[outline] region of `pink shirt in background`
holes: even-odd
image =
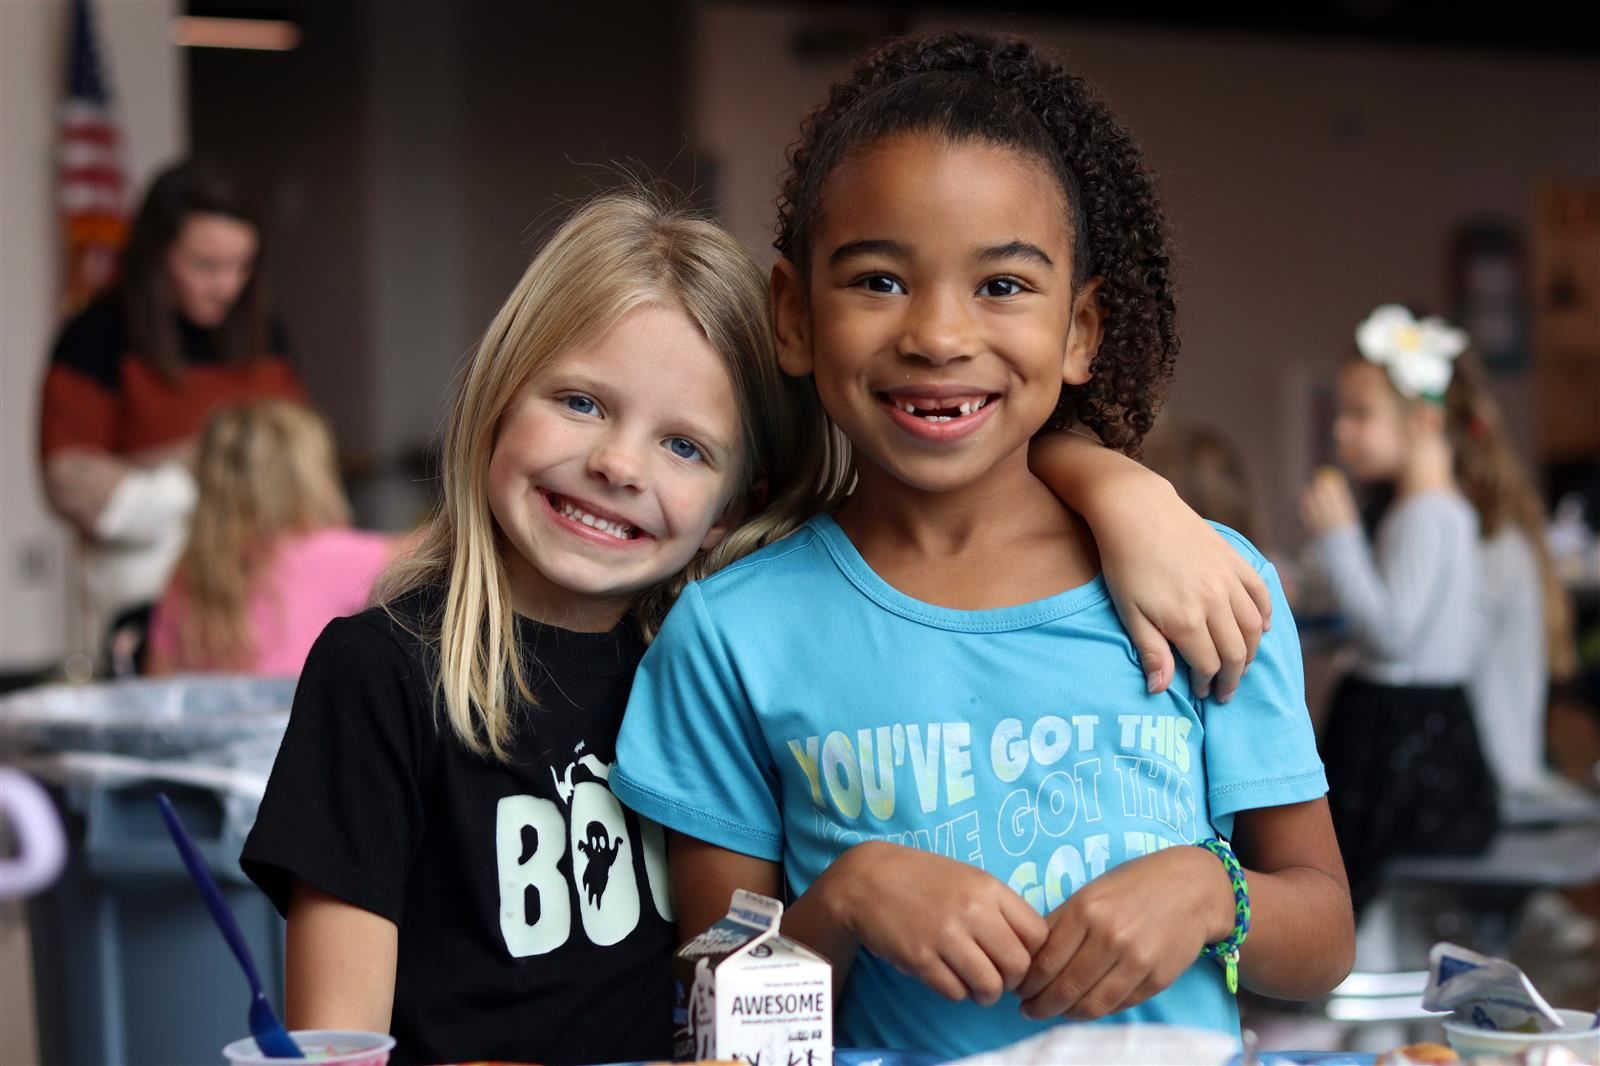
[[[247,608],[257,650],[256,660],[245,672],[278,676],[298,676],[315,639],[332,619],[356,613],[365,608],[376,579],[395,552],[395,537],[345,528],[331,528],[281,540]],[[187,602],[180,582],[174,581],[155,609],[149,638],[150,646],[179,671],[206,670],[208,665],[181,661],[179,634]]]

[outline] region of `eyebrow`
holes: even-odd
[[[993,246],[983,249],[977,256],[978,262],[987,263],[1017,259],[1031,260],[1047,267],[1053,267],[1054,263],[1048,254],[1037,245],[1020,240],[1014,240],[1003,245]]]
[[[832,252],[828,260],[830,267],[848,259],[876,255],[902,259],[909,258],[909,250],[907,246],[897,241],[886,239],[864,239],[845,243]]]

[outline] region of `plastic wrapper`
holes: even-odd
[[[1450,943],[1438,943],[1430,950],[1430,972],[1422,1003],[1424,1009],[1453,1012],[1457,1020],[1485,1029],[1503,1032],[1528,1033],[1551,1033],[1565,1028],[1563,1020],[1538,992],[1524,972],[1507,960],[1488,957]]]

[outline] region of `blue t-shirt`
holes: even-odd
[[[1295,628],[1273,567],[1241,536],[1222,530],[1272,587],[1275,620],[1234,699],[1224,707],[1191,696],[1183,669],[1166,694],[1148,695],[1138,654],[1116,615],[1103,579],[1029,604],[975,612],[945,608],[905,596],[875,575],[833,519],[823,515],[786,539],[686,588],[637,673],[618,744],[612,791],[640,813],[681,833],[783,865],[791,899],[803,892],[844,850],[866,839],[884,839],[978,865],[1007,883],[1043,914],[1107,868],[1167,846],[1230,835],[1235,812],[1318,799],[1327,789],[1304,700],[1302,663]],[[864,951],[851,971],[836,1017],[840,1045],[917,1049],[952,1057],[1003,1046],[1055,1023],[1026,1020],[1012,994],[993,1007],[950,1002]],[[1192,1024],[1238,1034],[1238,1011],[1216,962],[1201,958],[1167,991],[1108,1020]]]

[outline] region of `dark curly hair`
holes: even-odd
[[[933,132],[955,141],[978,140],[1015,149],[1043,163],[1060,181],[1072,228],[1074,286],[1080,286],[1096,275],[1104,278],[1098,296],[1106,313],[1105,332],[1086,386],[1065,389],[1048,426],[1059,430],[1079,422],[1096,431],[1107,444],[1135,456],[1152,425],[1178,350],[1175,303],[1161,210],[1153,178],[1134,142],[1087,83],[1021,39],[943,32],[888,42],[832,87],[826,101],[803,119],[800,139],[787,152],[789,166],[778,200],[777,250],[808,276],[811,235],[823,208],[826,179],[852,152],[897,132]]]

